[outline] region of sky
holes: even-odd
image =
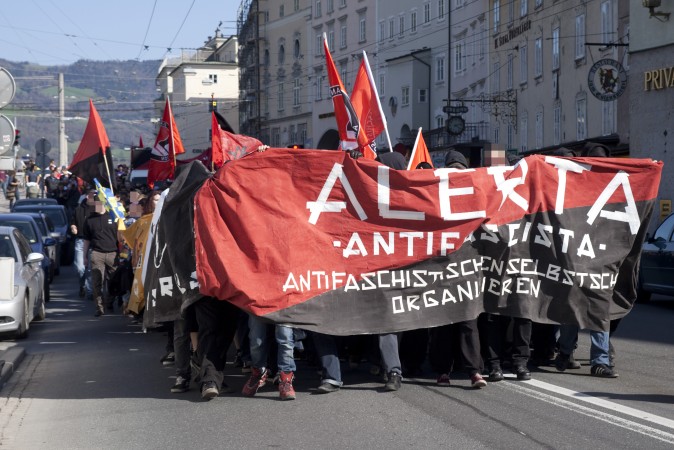
[[[45,65],[68,65],[80,59],[101,60],[153,60],[180,56],[182,49],[189,50],[198,48],[219,28],[224,36],[236,34],[236,15],[242,0],[5,0],[0,0],[0,57],[15,62],[25,61]]]

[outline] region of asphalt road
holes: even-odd
[[[300,361],[297,376],[297,401],[281,402],[275,389],[267,387],[254,398],[244,398],[239,392],[246,378],[239,370],[228,364],[226,380],[236,392],[203,402],[196,386],[184,394],[171,394],[169,389],[174,381],[174,368],[160,365],[166,339],[164,332],[146,332],[118,312],[95,319],[93,302],[77,298],[77,286],[72,268],[65,267],[52,286],[52,300],[48,305],[46,322],[32,324],[29,339],[15,343],[0,340],[0,351],[15,344],[24,346],[28,354],[0,393],[0,448],[17,449],[271,448],[589,448],[674,448],[674,300],[661,298],[650,305],[638,305],[624,321],[614,339],[620,378],[608,380],[589,376],[589,335],[581,335],[577,355],[584,368],[559,374],[551,366],[533,372],[533,381],[521,383],[511,378],[478,391],[470,389],[468,380],[457,375],[449,387],[437,387],[431,372],[420,378],[406,379],[400,392],[382,392],[382,383],[369,373],[367,364],[352,370],[343,364],[345,386],[339,393],[314,395],[319,380],[315,369]]]

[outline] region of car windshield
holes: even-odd
[[[39,211],[47,215],[51,219],[55,226],[62,227],[66,226],[66,220],[61,210],[55,209],[46,209]]]
[[[9,226],[17,228],[26,238],[31,245],[37,242],[37,237],[34,229],[29,222],[25,222],[10,220],[0,220],[0,225]]]
[[[0,235],[0,257],[7,257],[12,258],[16,261],[16,255],[9,235]]]
[[[43,218],[35,218],[35,221],[38,226],[38,227],[43,235],[44,236],[48,236],[49,234],[47,231],[46,226],[44,220],[41,219]]]

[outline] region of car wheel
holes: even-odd
[[[50,285],[49,281],[45,278],[43,289],[44,290],[43,294],[44,298],[43,296],[45,302],[49,302],[50,300]]]
[[[32,311],[29,311],[28,304],[29,304],[28,297],[28,293],[24,293],[24,299],[23,304],[24,308],[21,321],[19,328],[16,332],[15,339],[24,339],[28,337],[29,333],[29,325],[31,318]]]
[[[39,305],[37,314],[34,319],[36,321],[41,321],[45,320],[46,316],[46,305],[44,299],[44,291],[38,300],[38,305]]]

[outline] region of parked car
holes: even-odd
[[[51,198],[22,198],[15,201],[15,202],[11,210],[12,212],[16,206],[27,205],[58,205],[58,200]]]
[[[45,301],[43,289],[44,284],[44,272],[41,268],[41,261],[46,257],[41,253],[33,252],[29,243],[19,230],[13,227],[0,226],[0,333],[11,333],[14,338],[24,338],[28,335],[30,324],[33,320],[44,320],[46,315]]]
[[[643,303],[649,302],[653,293],[674,296],[674,214],[668,216],[656,230],[653,236],[648,238],[642,247],[639,280],[639,289],[637,301]]]
[[[38,226],[35,222],[33,218],[25,214],[13,213],[0,214],[0,226],[8,226],[17,228],[28,242],[31,248],[33,253],[39,253],[45,256],[41,264],[44,271],[44,298],[47,303],[50,299],[50,294],[49,281],[50,273],[53,269],[49,260],[47,246],[57,244],[53,238],[43,239]]]
[[[68,230],[69,226],[69,219],[65,207],[61,205],[23,205],[15,208],[15,212],[36,212],[43,213],[49,217],[53,223],[57,234],[53,236],[61,243],[60,261],[62,265],[71,265],[74,255],[74,241]]]
[[[60,244],[56,239],[54,235],[57,233],[51,219],[43,213],[26,213],[34,219],[40,229],[43,239],[43,243],[48,237],[52,237],[55,245],[47,245],[48,254],[50,261],[53,266],[53,275],[60,275],[60,255],[61,253]]]

